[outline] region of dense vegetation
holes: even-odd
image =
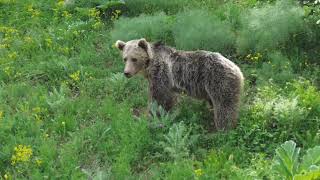
[[[0,0],[0,175],[0,179],[202,179],[315,179],[320,177],[320,62],[320,2],[316,0],[305,1],[289,0],[169,0],[131,0],[119,1],[97,0],[52,1],[38,0]],[[155,104],[151,106],[152,112],[160,111],[161,116],[147,117],[147,82],[141,77],[127,79],[122,75],[123,63],[114,43],[116,39],[127,40],[142,37],[150,41],[162,41],[171,46],[186,50],[202,49],[221,52],[241,67],[246,79],[238,128],[227,132],[209,132],[208,127],[212,118],[206,104],[183,96],[173,111],[168,114]]]

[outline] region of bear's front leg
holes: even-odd
[[[149,112],[152,112],[150,111],[151,105],[151,103],[155,102],[159,105],[165,110],[168,111],[173,107],[176,102],[176,96],[174,92],[168,87],[165,86],[160,83],[156,84],[150,83],[149,88]],[[159,113],[158,111],[157,114]]]

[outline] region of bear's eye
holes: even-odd
[[[127,60],[127,58],[124,58],[123,61],[126,62]]]
[[[132,59],[133,62],[137,62],[137,59],[135,58]]]

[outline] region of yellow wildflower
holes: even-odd
[[[49,136],[49,134],[45,133],[44,136],[46,138],[50,137]]]
[[[68,85],[69,83],[69,82],[65,80],[61,82],[61,85]]]
[[[95,24],[94,23],[92,27],[95,29],[99,29],[98,28],[102,27],[102,25],[101,21],[96,21]]]
[[[4,72],[9,76],[12,74],[12,70],[10,66],[8,66],[4,68]]]
[[[112,12],[111,20],[113,21],[119,18],[121,11],[119,10],[114,10],[116,11]]]
[[[94,18],[98,18],[100,14],[100,12],[94,8],[91,8],[89,11],[89,16]]]
[[[17,163],[22,162],[28,162],[30,159],[33,153],[31,147],[29,146],[22,145],[18,145],[18,146],[14,148],[14,153],[11,158],[11,164],[14,165]]]
[[[259,58],[263,57],[262,56],[258,51],[257,56]]]
[[[12,42],[13,40],[13,38],[12,37],[8,37],[10,35],[6,34],[4,35],[7,36],[7,37],[3,38],[3,42],[8,43]]]
[[[0,26],[0,32],[6,33],[9,34],[13,34],[18,32],[19,31],[15,29],[10,27],[6,27],[2,26],[1,28]]]
[[[35,17],[40,15],[40,11],[35,9],[34,9],[32,5],[29,5],[27,8],[27,10],[30,14],[31,12],[32,17]]]
[[[32,12],[33,10],[33,6],[31,5],[30,4],[27,8],[28,13],[29,12]]]
[[[16,59],[17,55],[17,53],[15,52],[11,52],[13,53],[8,54],[8,58],[12,59]]]
[[[34,116],[37,123],[41,123],[42,121],[41,116],[36,114]]]
[[[11,177],[7,174],[4,174],[4,179],[6,180],[10,178]]]
[[[46,40],[45,38],[46,44],[49,48],[50,47],[52,46],[52,39],[51,38],[47,38]]]
[[[10,47],[9,44],[0,44],[0,49],[9,48]]]
[[[64,0],[58,0],[57,6],[61,6],[60,7],[64,6]]]
[[[40,113],[41,112],[41,108],[40,107],[36,107],[31,110],[35,113]]]
[[[262,57],[262,56],[259,52],[255,54],[249,54],[246,56],[246,60],[247,59],[254,62],[258,62]]]
[[[62,16],[66,18],[70,18],[71,16],[71,14],[67,11],[63,11],[63,12]]]
[[[46,108],[36,107],[32,109],[33,115],[34,116],[37,123],[41,123],[44,118],[43,114],[45,114],[43,113],[47,111],[47,110]]]
[[[73,34],[76,36],[79,36],[80,32],[79,34],[79,31],[75,30],[74,32],[73,30]]]
[[[201,169],[197,169],[195,170],[194,171],[195,175],[198,177],[203,175],[203,170]]]
[[[16,2],[16,0],[1,0],[0,2],[5,5],[9,5],[17,3]]]
[[[74,73],[69,75],[69,77],[75,81],[79,81],[80,79],[80,71],[79,70],[75,72]]]
[[[40,15],[40,11],[38,10],[34,10],[32,13],[32,17],[35,17]]]
[[[37,166],[41,166],[42,162],[42,160],[40,159],[36,159],[36,161],[35,161],[37,165]]]
[[[70,52],[70,48],[68,47],[64,47],[66,48],[59,48],[59,52],[60,51],[65,54],[68,54]]]
[[[31,37],[30,36],[26,36],[25,38],[24,36],[24,41],[27,43],[32,43],[33,41]]]
[[[16,72],[16,75],[15,73],[14,78],[16,78],[21,77],[22,73],[18,72]]]

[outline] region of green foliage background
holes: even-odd
[[[268,1],[258,0],[175,0],[169,1],[151,0],[136,0],[114,1],[103,0],[87,1],[83,0],[55,1],[33,0],[0,0],[0,179],[272,179],[311,179],[320,177],[319,159],[320,131],[320,70],[319,66],[320,48],[320,3],[279,0]],[[150,41],[162,41],[171,46],[186,50],[200,49],[220,52],[240,66],[246,78],[238,127],[227,132],[209,132],[212,117],[206,104],[184,96],[172,112],[167,113],[155,104],[150,105],[152,113],[160,112],[160,117],[147,117],[147,82],[141,77],[127,79],[122,75],[123,65],[119,52],[114,46],[116,39],[127,40],[142,37]]]

